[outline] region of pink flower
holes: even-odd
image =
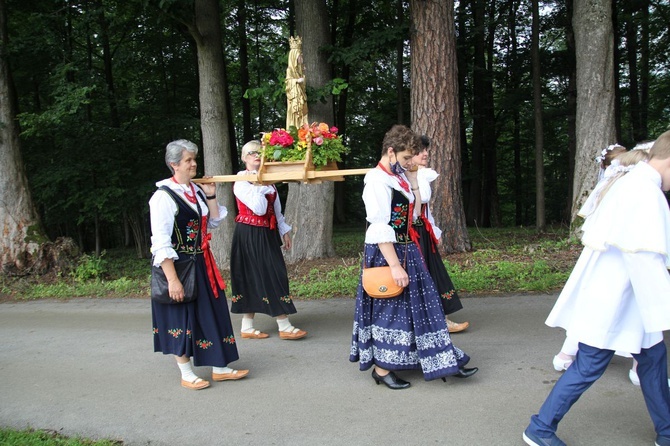
[[[338,128],[334,126],[333,125],[330,129],[330,131],[331,133],[336,134],[338,132]]]
[[[323,137],[319,136],[315,138],[314,139],[313,141],[316,145],[321,146],[323,143]]]

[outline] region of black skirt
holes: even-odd
[[[223,290],[219,289],[219,298],[215,297],[206,274],[205,260],[201,254],[197,256],[196,271],[196,279],[198,286],[198,299],[190,303],[178,304],[161,304],[151,300],[154,344],[154,351],[172,355],[193,357],[194,366],[211,366],[224,367],[239,358],[225,294]]]
[[[438,248],[433,241],[430,234],[421,220],[413,226],[419,235],[419,246],[427,266],[427,268],[437,288],[445,315],[451,314],[463,308],[461,302],[440,255]]]
[[[231,312],[236,314],[253,313],[261,313],[274,317],[286,314],[293,314],[297,312],[289,291],[289,283],[286,266],[281,249],[281,241],[278,230],[265,227],[248,225],[238,222],[233,233],[231,258],[230,262],[232,299]]]

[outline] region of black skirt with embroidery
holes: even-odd
[[[196,278],[198,289],[198,299],[190,303],[178,304],[161,304],[151,300],[154,347],[154,351],[172,355],[193,357],[194,366],[211,366],[224,367],[239,358],[225,294],[223,290],[219,289],[219,296],[215,297],[206,273],[204,257],[200,253],[197,257],[196,270]]]
[[[428,231],[421,220],[413,226],[419,235],[419,246],[427,266],[427,268],[437,288],[445,315],[451,314],[463,308],[462,304],[444,264],[439,252],[438,248],[434,243]]]
[[[286,266],[281,249],[281,241],[278,230],[260,226],[254,226],[238,222],[235,228],[232,241],[232,250],[230,263],[232,299],[231,312],[236,314],[253,313],[261,313],[274,317],[286,314],[293,314],[297,312],[292,300],[289,290],[289,283]]]

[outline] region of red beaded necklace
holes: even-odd
[[[379,161],[378,165],[384,172],[391,176],[394,176],[398,181],[400,185],[406,192],[410,191],[409,185],[401,175],[399,175],[389,172],[384,165],[380,162]]]
[[[192,183],[189,182],[190,190],[191,190],[191,194],[189,196],[188,189],[176,180],[174,176],[170,179],[176,183],[183,189],[184,195],[188,201],[194,204],[195,204],[197,200],[196,197],[194,188]]]

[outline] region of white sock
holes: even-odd
[[[277,323],[278,325],[279,331],[287,331],[291,328],[291,324],[288,317],[287,317],[283,319],[277,319]]]
[[[234,371],[234,369],[227,367],[214,367],[213,365],[212,370],[212,372],[216,374],[224,374],[233,373]]]
[[[192,382],[198,378],[198,377],[194,372],[192,368],[191,361],[184,363],[178,363],[179,368],[181,372],[182,378],[183,380],[188,382]]]
[[[253,318],[249,318],[245,316],[243,316],[241,324],[241,331],[244,332],[250,332],[254,330],[253,325]]]

